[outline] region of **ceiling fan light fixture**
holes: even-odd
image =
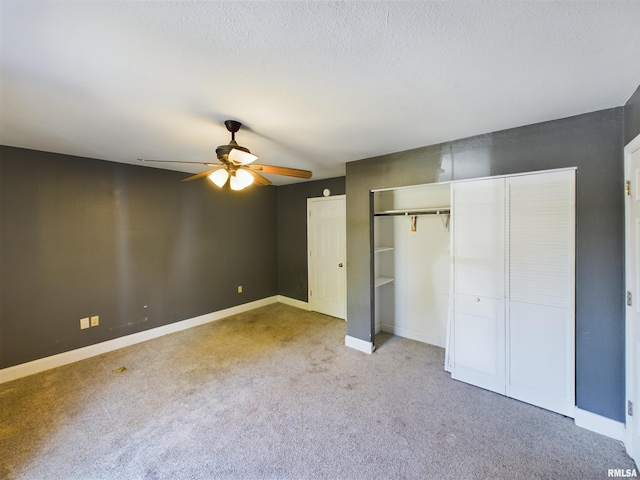
[[[253,183],[254,179],[252,175],[248,172],[239,168],[238,170],[231,175],[230,181],[230,185],[232,190],[241,190],[249,186]]]
[[[217,186],[217,187],[222,188],[225,184],[229,178],[229,174],[226,169],[218,169],[213,172],[208,176],[209,180]]]
[[[246,165],[255,161],[258,157],[254,155],[249,152],[244,151],[237,148],[233,148],[228,155],[228,160],[232,161],[241,165]]]

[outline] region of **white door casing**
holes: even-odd
[[[338,195],[324,198],[311,198],[307,200],[308,219],[308,260],[309,302],[311,310],[340,318],[346,319],[346,195]]]
[[[638,288],[640,282],[640,135],[639,135],[625,147],[625,179],[628,183],[628,193],[625,197],[625,252],[626,286],[628,298],[626,310],[626,437],[625,441],[627,453],[635,460],[636,464],[640,464],[640,318],[640,292]]]

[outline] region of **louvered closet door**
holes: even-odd
[[[504,305],[505,235],[504,178],[455,183],[452,184],[452,247],[454,278],[454,321],[452,325],[452,355],[453,359],[452,378],[505,394],[505,312]]]
[[[574,408],[574,348],[575,326],[574,314],[575,282],[575,171],[571,170],[509,178],[507,183],[509,228],[508,257],[507,372],[507,395],[572,417]]]

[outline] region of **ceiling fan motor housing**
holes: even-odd
[[[241,122],[233,120],[226,120],[224,123],[227,129],[232,135],[231,141],[226,145],[222,145],[216,148],[216,152],[218,159],[224,162],[228,162],[228,156],[231,150],[234,149],[241,150],[248,153],[252,153],[245,147],[239,146],[235,140],[235,134],[242,126]]]

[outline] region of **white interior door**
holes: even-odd
[[[452,184],[452,243],[454,281],[454,321],[452,325],[452,378],[500,393],[505,394],[505,312],[504,305],[505,225],[504,178],[498,178],[456,183]]]
[[[508,178],[508,232],[507,333],[507,395],[514,398],[572,417],[575,409],[575,243],[575,170],[560,171]]]
[[[625,149],[625,174],[629,187],[626,199],[625,226],[626,230],[626,285],[628,293],[626,313],[626,393],[627,401],[626,424],[626,446],[628,454],[635,460],[636,464],[640,464],[640,312],[640,292],[638,288],[640,282],[640,138],[639,134]]]
[[[340,318],[346,319],[346,199],[344,195],[328,197],[308,199],[308,236],[309,258],[309,301],[311,310]]]

